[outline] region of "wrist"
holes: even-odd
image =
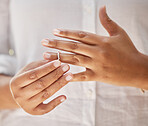
[[[14,100],[11,94],[9,87],[9,82],[11,78],[11,77],[6,76],[4,75],[0,75],[0,82],[1,80],[0,87],[0,102],[1,100],[0,105],[0,110],[9,109],[14,109],[19,108],[19,107]]]

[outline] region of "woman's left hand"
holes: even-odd
[[[148,61],[148,57],[142,54],[136,49],[131,40],[124,30],[109,18],[106,12],[106,8],[102,7],[99,14],[100,20],[105,29],[107,30],[110,36],[102,36],[86,32],[81,31],[69,30],[62,30],[58,29],[54,30],[54,35],[60,37],[78,41],[78,42],[62,40],[55,40],[44,39],[42,42],[43,45],[47,47],[54,48],[61,50],[67,51],[68,52],[72,52],[73,54],[60,53],[60,60],[63,62],[75,65],[82,66],[86,68],[85,72],[75,74],[73,81],[99,81],[115,85],[122,86],[130,86],[148,89],[148,84],[147,86],[148,78]],[[50,59],[54,60],[58,58],[56,53],[47,52],[43,54],[46,60]]]

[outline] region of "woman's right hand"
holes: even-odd
[[[37,61],[30,64],[26,66],[15,75],[12,79],[10,83],[10,89],[14,98],[14,99],[20,107],[24,109],[27,113],[34,115],[42,115],[51,111],[52,110],[61,103],[66,100],[66,96],[62,95],[56,98],[47,104],[43,104],[43,100],[44,101],[50,97],[64,86],[70,81],[72,80],[73,76],[71,73],[64,74],[69,70],[70,67],[67,64],[61,65],[61,62],[57,60],[52,62],[51,62],[44,60],[40,60],[42,61]]]

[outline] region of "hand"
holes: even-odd
[[[29,113],[33,115],[41,115],[46,113],[52,110],[61,103],[66,100],[66,96],[64,96],[62,95],[56,98],[47,104],[43,104],[43,100],[44,101],[50,97],[68,83],[72,78],[72,74],[70,73],[68,73],[64,75],[69,69],[69,65],[63,64],[65,65],[61,65],[60,61],[49,62],[49,61],[41,60],[43,61],[37,61],[30,64],[24,67],[17,75],[13,77],[10,83],[10,88],[15,101],[16,101],[18,105],[22,108],[28,113]]]
[[[44,39],[42,42],[43,45],[47,47],[54,48],[74,53],[72,54],[66,54],[60,53],[60,58],[62,62],[64,62],[75,65],[86,67],[86,71],[81,73],[75,74],[73,81],[99,81],[115,85],[122,86],[131,86],[138,87],[146,89],[148,86],[147,84],[148,80],[148,66],[146,61],[147,57],[143,55],[136,49],[131,40],[124,30],[109,18],[106,12],[106,8],[102,7],[100,10],[99,16],[102,24],[108,32],[110,36],[102,36],[86,32],[81,31],[56,29],[53,34],[60,37],[78,41],[78,42],[73,41],[59,40],[53,39],[55,40]],[[57,59],[57,54],[49,52],[44,53],[44,59],[50,60]]]

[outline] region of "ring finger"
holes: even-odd
[[[66,63],[70,64],[84,67],[89,68],[91,68],[92,64],[92,58],[85,56],[77,54],[70,54],[64,53],[60,53],[60,61]],[[47,52],[43,54],[44,59],[49,60],[54,60],[58,58],[58,54],[56,53],[51,52]]]

